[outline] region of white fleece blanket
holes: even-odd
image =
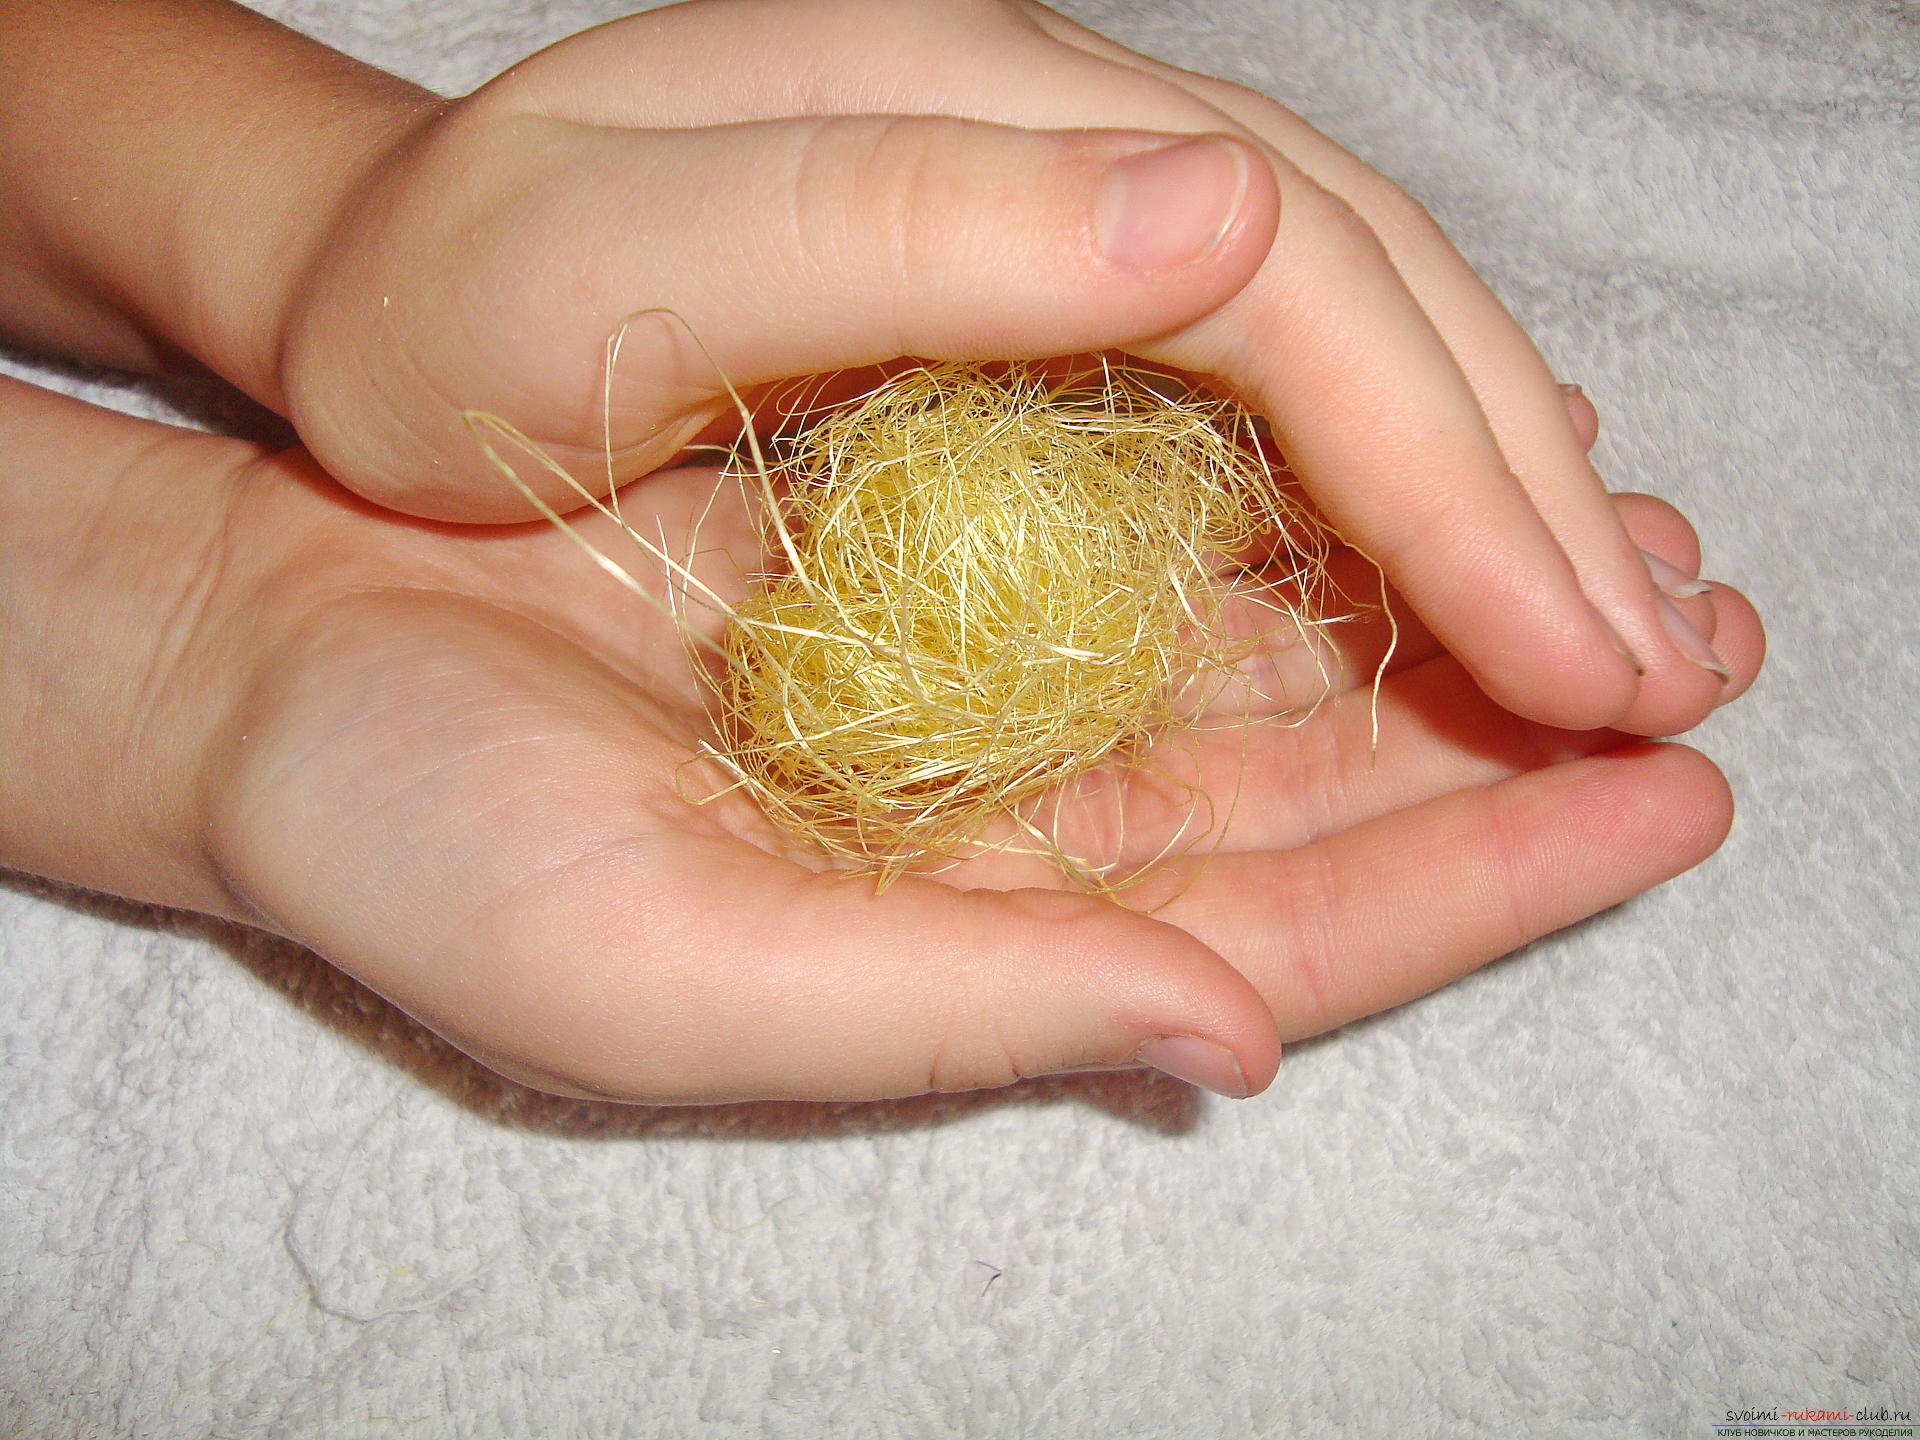
[[[1268,1096],[1230,1104],[1149,1076],[1084,1077],[909,1104],[648,1111],[558,1102],[497,1081],[310,956],[233,928],[0,880],[0,1435],[28,1437],[718,1437],[1709,1436],[1731,1410],[1920,1409],[1920,1130],[1916,1130],[1916,829],[1915,352],[1920,15],[1895,0],[1076,0],[1067,9],[1137,48],[1274,93],[1416,192],[1606,419],[1598,460],[1616,485],[1665,493],[1701,522],[1711,574],[1748,588],[1772,623],[1773,661],[1757,692],[1697,737],[1732,775],[1744,807],[1733,841],[1704,868],[1423,1002],[1293,1051]],[[618,12],[619,0],[280,0],[264,8],[359,55],[442,88],[466,88],[536,45]],[[16,361],[11,369],[153,414],[181,396]]]

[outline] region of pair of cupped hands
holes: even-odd
[[[699,0],[576,35],[458,101],[441,102],[243,13],[182,5],[170,53],[258,57],[223,81],[233,145],[187,142],[103,183],[171,197],[151,232],[129,237],[99,187],[61,212],[63,136],[11,117],[16,286],[0,317],[15,338],[95,362],[154,367],[184,351],[292,420],[305,446],[284,453],[113,414],[12,381],[0,386],[1,862],[76,884],[237,919],[306,944],[506,1076],[559,1093],[657,1103],[895,1096],[1142,1063],[1234,1096],[1269,1084],[1283,1044],[1399,1003],[1700,862],[1730,824],[1727,786],[1700,753],[1666,742],[1745,689],[1761,661],[1761,628],[1739,594],[1700,582],[1692,528],[1658,499],[1608,495],[1586,459],[1597,424],[1418,206],[1376,173],[1269,99],[1139,57],[1033,3]],[[1326,653],[1270,656],[1281,691],[1332,690],[1305,723],[1195,735],[1201,773],[1235,792],[1228,828],[1125,904],[1073,890],[1041,860],[995,859],[902,880],[885,893],[793,853],[745,803],[688,804],[680,772],[709,722],[673,626],[601,575],[485,464],[460,419],[469,407],[505,416],[589,483],[601,465],[601,344],[620,317],[649,305],[682,315],[740,387],[912,357],[1006,358],[1117,351],[1224,383],[1264,416],[1312,503],[1387,575],[1400,634],[1376,698],[1383,622],[1334,629]],[[627,521],[646,535],[684,536],[712,497],[713,471],[684,463],[684,446],[726,413],[719,380],[682,327],[638,322],[612,386],[613,461]],[[1143,780],[1128,834],[1150,856],[1188,814]],[[708,514],[701,542],[751,565],[748,516]],[[162,147],[167,119],[128,114],[120,144]],[[619,537],[585,511],[581,531],[611,550]]]

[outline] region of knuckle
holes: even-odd
[[[1372,264],[1386,262],[1386,249],[1380,235],[1364,214],[1344,197],[1323,191],[1319,203],[1314,207],[1313,218],[1322,246],[1333,250],[1343,263]]]
[[[1470,498],[1454,487],[1426,486],[1407,498],[1396,519],[1394,529],[1383,546],[1396,559],[1451,551],[1478,526],[1482,517]],[[1414,476],[1423,460],[1414,448],[1402,444],[1381,462],[1383,475]]]
[[[1347,203],[1357,214],[1362,215],[1373,232],[1393,248],[1445,239],[1441,228],[1424,206],[1405,190],[1373,169],[1363,167],[1361,173],[1345,188]]]
[[[869,271],[866,279],[885,283],[893,277],[919,273],[944,238],[937,216],[955,213],[955,190],[965,186],[965,177],[955,162],[958,122],[910,115],[824,121],[807,138],[795,172],[794,211],[800,248],[819,267],[840,270],[853,260]]]
[[[1492,944],[1481,944],[1482,958],[1511,950],[1536,938],[1539,928],[1531,896],[1539,886],[1532,860],[1535,848],[1530,841],[1531,826],[1523,802],[1517,801],[1513,793],[1495,788],[1481,792],[1480,804],[1484,831],[1488,838],[1487,851],[1494,859],[1494,874],[1487,901],[1492,908]],[[1574,813],[1591,813],[1593,786],[1582,784],[1581,802],[1569,808]]]
[[[1228,114],[1240,117],[1257,129],[1293,119],[1292,113],[1269,96],[1249,86],[1225,78],[1206,76],[1187,81],[1188,87],[1211,106]]]
[[[1297,920],[1290,962],[1300,1013],[1288,1018],[1282,1029],[1299,1036],[1323,1033],[1350,1019],[1343,998],[1340,978],[1349,956],[1334,918],[1337,913],[1341,882],[1330,853],[1324,846],[1300,852],[1313,863],[1304,881],[1304,902],[1293,907]]]
[[[923,1086],[928,1093],[953,1093],[1004,1086],[1020,1079],[1024,1074],[1001,1019],[1013,1001],[992,976],[956,957],[949,962],[935,992],[944,997],[932,1033],[934,1040],[926,1059]]]
[[[1051,1026],[1033,1024],[1035,997],[1022,972],[1003,963],[978,964],[978,946],[956,948],[933,992],[945,997],[923,1073],[925,1090],[940,1093],[996,1088],[1059,1070],[1061,1057],[1052,1051]],[[1109,920],[1084,896],[1064,890],[964,891],[964,900],[975,912],[967,931],[983,936],[1020,934],[1025,963],[1056,965],[1066,993],[1073,990],[1077,971],[1112,972],[1117,966]],[[1070,1058],[1093,1060],[1104,1058],[1089,1055]]]
[[[996,1051],[987,1045],[947,1040],[938,1046],[928,1062],[924,1085],[927,1094],[957,1093],[1005,1086],[1022,1078],[1022,1074],[1004,1047]]]
[[[1316,271],[1325,267],[1370,272],[1389,262],[1385,245],[1366,217],[1341,193],[1302,176],[1301,182],[1289,190],[1281,211],[1281,228],[1293,236],[1293,248],[1316,259]]]

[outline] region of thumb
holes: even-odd
[[[620,131],[522,117],[487,134],[487,166],[431,188],[441,198],[433,216],[402,206],[387,217],[387,230],[435,237],[417,256],[392,239],[363,241],[412,277],[412,302],[399,281],[363,277],[350,292],[378,285],[389,305],[353,304],[349,324],[381,327],[377,338],[308,326],[302,371],[317,382],[291,391],[301,432],[329,467],[371,498],[437,519],[524,519],[525,503],[481,463],[459,422],[462,409],[489,409],[515,424],[594,489],[601,489],[600,371],[605,341],[624,316],[655,308],[675,313],[638,323],[626,338],[612,393],[616,475],[623,481],[660,465],[726,407],[716,365],[736,387],[897,359],[1014,359],[1123,347],[1180,327],[1222,305],[1254,275],[1272,242],[1280,202],[1271,171],[1255,149],[1233,138],[1120,131],[1041,132],[936,116],[804,118],[685,130]],[[575,504],[556,481],[549,502]]]
[[[958,891],[932,881],[908,877],[880,896],[851,876],[812,874],[727,838],[677,841],[670,857],[654,857],[639,884],[582,873],[532,907],[516,906],[517,959],[501,974],[472,983],[528,987],[526,997],[497,996],[492,1012],[515,1020],[496,1042],[468,1030],[458,1041],[500,1070],[557,1091],[659,1104],[775,1099],[873,1099],[990,1087],[1064,1070],[1149,1065],[1221,1093],[1244,1097],[1267,1086],[1278,1062],[1279,1040],[1273,1016],[1250,981],[1186,932],[1090,896],[1054,891]]]

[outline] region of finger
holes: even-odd
[[[1633,896],[1697,864],[1719,846],[1731,821],[1731,799],[1720,773],[1700,754],[1677,745],[1640,745],[1527,773],[1485,788],[1461,791],[1347,830],[1302,850],[1216,857],[1161,914],[1214,947],[1257,985],[1279,1018],[1283,1040],[1299,1039],[1415,998],[1538,937]]]
[[[742,390],[785,376],[866,365],[904,355],[957,359],[1026,357],[1129,346],[1216,307],[1257,269],[1271,241],[1278,203],[1271,173],[1244,141],[1117,131],[1046,133],[937,117],[855,117],[769,121],[709,129],[613,132],[530,118],[488,136],[493,164],[470,194],[437,197],[467,257],[456,279],[424,253],[413,260],[428,289],[372,314],[379,336],[308,334],[301,344],[345,346],[371,358],[365,372],[304,417],[303,432],[321,454],[375,455],[349,470],[363,493],[420,514],[463,519],[524,518],[526,503],[481,463],[460,424],[463,406],[501,414],[602,490],[599,371],[604,344],[622,318],[646,306],[672,312],[638,321],[625,336],[613,391],[614,474],[624,480],[664,462],[726,404],[726,381]],[[454,241],[426,214],[393,230]],[[563,485],[529,474],[551,503],[578,504]]]
[[[1092,897],[1049,890],[965,891],[910,877],[877,897],[869,880],[808,873],[728,838],[609,854],[515,908],[505,945],[511,960],[474,978],[493,993],[496,1012],[535,1017],[543,1040],[531,1068],[562,1089],[649,1103],[701,1103],[753,1099],[867,1099],[1001,1086],[1029,1076],[1142,1063],[1224,1094],[1244,1095],[1267,1085],[1279,1057],[1269,1013],[1246,979],[1182,931]]]
[[[1359,605],[1337,623],[1308,628],[1302,636],[1283,634],[1237,668],[1242,679],[1221,687],[1207,699],[1209,712],[1222,716],[1249,715],[1258,718],[1300,715],[1332,698],[1344,696],[1447,654],[1446,648],[1403,602],[1389,595],[1383,609]],[[1765,657],[1765,632],[1750,602],[1730,586],[1690,579],[1649,548],[1648,559],[1676,585],[1669,624],[1686,626],[1675,642],[1715,676],[1722,706],[1739,697],[1752,684]]]
[[[1490,701],[1452,658],[1443,654],[1384,680],[1376,697],[1370,686],[1349,691],[1300,724],[1222,724],[1164,738],[1127,782],[1125,831],[1134,859],[1142,861],[1171,849],[1191,847],[1198,853],[1232,854],[1295,848],[1463,789],[1489,785],[1516,775],[1615,748],[1632,738],[1610,731],[1564,731],[1526,721]],[[1230,815],[1230,823],[1209,834],[1209,823]],[[1073,836],[1081,854],[1090,848],[1090,837]]]
[[[1256,716],[1303,708],[1331,696],[1422,664],[1446,649],[1399,596],[1381,592],[1379,571],[1349,548],[1336,547],[1330,556],[1327,594],[1337,599],[1342,619],[1310,630],[1301,643],[1273,645],[1244,667],[1261,698],[1275,697],[1275,704],[1255,706]],[[1701,554],[1695,530],[1680,511],[1653,496],[1627,493],[1612,497],[1621,522],[1692,637],[1683,639],[1719,677],[1725,671],[1720,700],[1723,705],[1743,693],[1757,674],[1764,652],[1764,636],[1750,604],[1734,590],[1697,580]],[[1715,635],[1724,625],[1731,654],[1722,656]],[[1301,596],[1284,586],[1280,595],[1288,604],[1301,605]],[[1230,705],[1239,698],[1230,692],[1224,699]]]

